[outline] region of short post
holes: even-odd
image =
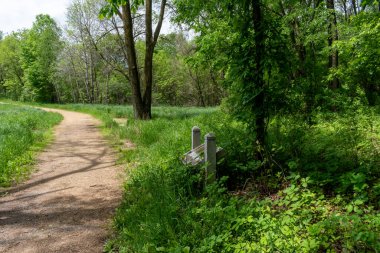
[[[206,169],[205,173],[206,179],[206,183],[213,183],[216,179],[216,138],[214,134],[212,133],[208,133],[205,137],[205,152],[204,150],[205,157]]]
[[[191,149],[194,149],[201,145],[201,131],[199,127],[195,126],[192,129],[192,144]]]

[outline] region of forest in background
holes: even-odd
[[[26,30],[16,31],[6,36],[1,36],[0,75],[0,91],[1,95],[14,100],[25,101],[68,103],[115,104],[132,104],[132,93],[129,81],[126,56],[126,47],[123,43],[120,19],[115,17],[108,19],[99,19],[99,13],[105,2],[100,0],[90,0],[88,1],[74,1],[67,10],[67,22],[64,27],[58,27],[55,21],[47,15],[41,15],[37,16],[32,28]],[[195,42],[188,39],[182,32],[161,35],[154,53],[154,103],[172,105],[214,106],[219,104],[225,93],[220,84],[220,78],[217,73],[207,66],[197,66],[189,60],[195,53]],[[139,66],[140,71],[143,67],[143,61],[145,45],[142,28],[136,28],[135,35]],[[142,15],[136,13],[135,22],[139,24],[143,22]]]
[[[2,96],[16,100],[69,104],[53,106],[90,113],[104,120],[105,127],[117,142],[128,138],[137,145],[136,150],[121,150],[122,156],[132,169],[125,185],[125,196],[113,222],[116,233],[104,250],[112,252],[378,252],[380,248],[380,131],[379,107],[380,99],[380,2],[373,0],[277,0],[217,0],[130,1],[114,0],[82,0],[74,2],[68,9],[66,28],[61,28],[47,15],[38,16],[31,29],[16,32],[2,38],[0,42],[0,91]],[[216,132],[218,144],[226,150],[226,156],[218,165],[218,182],[204,187],[203,168],[189,168],[180,163],[178,158],[188,150],[190,128],[199,125],[204,132]],[[180,32],[163,35],[160,31],[163,18],[169,19],[185,30],[191,30],[194,35],[189,38]],[[203,109],[194,108],[156,107],[151,110],[151,105],[220,107]],[[112,118],[128,118],[128,123],[121,127]]]
[[[340,0],[276,1],[244,1],[236,3],[228,1],[212,1],[208,3],[183,1],[149,1],[151,6],[149,20],[143,2],[132,1],[129,13],[114,12],[122,5],[120,1],[76,0],[67,8],[67,21],[64,27],[58,27],[55,21],[47,15],[37,16],[32,28],[14,32],[6,36],[1,36],[0,47],[0,95],[15,100],[66,103],[115,104],[133,104],[137,118],[151,118],[151,104],[161,105],[216,106],[224,100],[231,113],[246,123],[261,143],[265,143],[265,128],[272,116],[293,113],[300,115],[311,124],[315,113],[321,110],[335,111],[358,104],[373,106],[379,103],[379,3],[375,1]],[[170,20],[183,30],[192,31],[192,35],[189,39],[181,31],[159,36],[163,19]],[[127,16],[132,22],[128,27]],[[151,26],[158,22],[156,30]],[[127,28],[131,25],[131,33]]]

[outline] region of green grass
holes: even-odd
[[[379,154],[380,118],[376,110],[365,108],[343,113],[320,113],[314,117],[315,124],[311,126],[303,123],[296,117],[283,116],[273,119],[268,129],[269,148],[265,154],[267,165],[264,169],[253,158],[254,152],[251,146],[253,138],[244,127],[217,108],[192,108],[153,107],[154,120],[149,121],[135,121],[131,107],[125,106],[62,105],[58,107],[91,113],[102,120],[107,133],[120,148],[121,155],[128,168],[129,174],[125,186],[123,201],[116,214],[114,222],[115,235],[107,243],[105,250],[109,252],[380,252],[380,158]],[[190,132],[193,125],[199,126],[204,134],[208,132],[216,133],[218,145],[223,147],[227,153],[225,160],[218,166],[219,182],[204,188],[203,169],[185,167],[178,158],[190,148]],[[131,140],[138,148],[123,150],[121,145],[127,139]],[[128,118],[127,125],[119,126],[112,118]]]
[[[36,152],[44,147],[47,143],[51,136],[50,129],[63,118],[58,114],[45,112],[41,110],[23,106],[4,104],[0,104],[0,187],[7,187],[18,182],[28,176],[33,166],[32,166]]]

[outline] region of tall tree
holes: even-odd
[[[220,83],[221,76],[219,72],[213,69],[208,62],[201,57],[197,57],[195,50],[196,47],[193,41],[188,41],[183,34],[172,33],[160,36],[155,50],[154,57],[153,94],[154,102],[161,104],[178,105],[217,106],[225,96],[224,91]]]
[[[220,1],[215,0],[206,2],[199,0],[194,1],[182,0],[176,0],[176,5],[178,9],[178,19],[187,24],[201,35],[197,38],[198,54],[202,55],[225,75],[224,82],[229,91],[229,108],[236,118],[246,123],[252,137],[252,146],[256,148],[255,156],[263,161],[262,149],[266,144],[266,132],[268,120],[271,112],[271,107],[281,92],[281,100],[283,100],[287,61],[287,46],[279,29],[280,25],[273,17],[273,12],[269,11],[267,2],[259,0],[232,1],[228,0]]]
[[[23,69],[25,70],[27,82],[36,93],[35,100],[46,102],[55,102],[60,99],[55,86],[55,82],[54,78],[56,62],[60,51],[61,45],[60,37],[61,31],[54,20],[48,15],[38,15],[31,29],[27,34],[25,43],[23,44],[22,55]]]
[[[25,39],[25,35],[27,31],[12,33],[4,38],[0,43],[0,67],[2,71],[1,77],[5,95],[10,98],[16,100],[22,99],[23,93],[23,87],[25,84],[24,70],[23,70],[21,62],[21,55],[22,45]]]
[[[326,0],[326,5],[329,12],[328,29],[328,45],[330,48],[329,58],[329,62],[328,65],[329,69],[336,69],[338,66],[338,52],[336,48],[332,48],[333,43],[338,40],[338,35],[337,20],[334,2],[334,0]],[[339,82],[338,78],[334,76],[329,85],[331,89],[337,89],[339,86]]]
[[[91,103],[101,102],[100,87],[98,80],[97,70],[100,65],[100,58],[97,52],[97,47],[94,47],[94,43],[104,34],[102,23],[98,19],[98,13],[102,5],[102,2],[98,0],[75,0],[69,7],[67,11],[67,20],[68,26],[66,31],[67,35],[71,42],[77,44],[76,51],[80,55],[81,63],[83,63],[83,78],[86,94],[87,101]]]
[[[256,115],[255,130],[257,137],[256,139],[259,145],[265,145],[265,122],[266,118],[265,107],[265,100],[264,87],[265,83],[264,78],[264,69],[263,62],[264,64],[265,41],[265,30],[262,14],[261,0],[251,0],[252,8],[252,14],[255,46],[256,46],[254,53],[255,61],[255,68],[253,77],[253,81],[256,85],[258,90],[258,94],[256,94],[253,105],[254,106],[253,110],[256,110]],[[247,8],[249,9],[249,4],[247,4]],[[260,154],[260,152],[257,153]]]
[[[167,0],[161,0],[159,6],[159,10],[156,27],[153,31],[153,0],[145,0],[145,8],[142,11],[141,7],[144,3],[144,1],[118,0],[107,0],[108,4],[101,10],[101,16],[110,18],[114,15],[116,15],[122,20],[124,36],[124,42],[126,49],[127,64],[129,81],[131,85],[133,97],[133,104],[135,117],[139,119],[150,119],[152,116],[151,111],[152,97],[153,65],[153,54],[161,29],[164,17]],[[138,59],[135,44],[136,35],[134,31],[136,30],[134,19],[138,11],[144,13],[145,23],[145,44],[144,67],[143,73],[140,72],[138,66]]]
[[[353,10],[355,15],[357,15],[358,11],[357,8],[357,4],[356,0],[353,0],[351,1]]]
[[[372,6],[374,11],[363,11],[356,16],[352,17],[347,27],[345,27],[343,36],[335,45],[341,53],[341,63],[337,71],[336,71],[345,86],[349,91],[351,98],[356,97],[361,97],[364,91],[365,97],[369,105],[372,106],[380,104],[380,66],[380,52],[379,48],[380,40],[380,13]],[[361,86],[362,90],[357,89]]]

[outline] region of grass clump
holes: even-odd
[[[0,187],[7,187],[21,180],[27,176],[32,168],[31,164],[32,164],[35,152],[43,147],[47,142],[50,136],[49,129],[60,121],[63,118],[58,114],[45,112],[41,110],[27,107],[4,104],[0,104]]]

